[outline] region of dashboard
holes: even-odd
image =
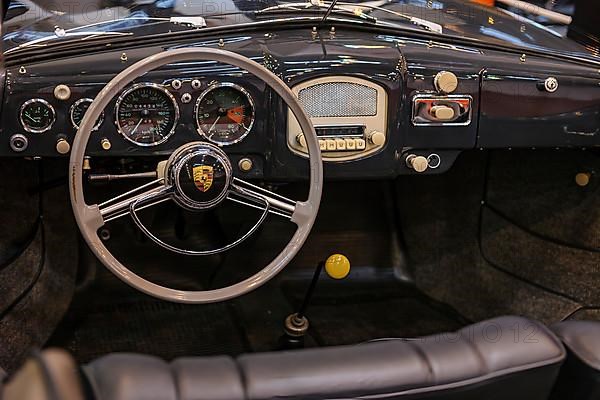
[[[74,135],[91,101],[113,76],[136,61],[171,47],[210,46],[240,53],[268,67],[290,86],[315,126],[328,177],[392,177],[400,174],[439,173],[448,170],[461,151],[478,148],[595,146],[599,144],[600,102],[597,68],[537,56],[522,60],[519,55],[437,42],[342,30],[316,38],[311,30],[264,32],[164,45],[96,51],[73,57],[58,57],[35,63],[9,66],[5,74],[0,156],[67,157]],[[96,124],[86,151],[90,158],[105,157],[167,156],[184,143],[201,140],[221,146],[230,156],[238,174],[256,178],[305,179],[308,173],[306,143],[295,118],[265,83],[240,69],[214,62],[189,62],[167,65],[144,76],[115,95]]]

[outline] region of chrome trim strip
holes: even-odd
[[[459,94],[449,95],[442,95],[430,93],[421,93],[413,96],[412,101],[412,114],[411,121],[414,126],[467,126],[471,124],[472,120],[472,115],[473,99],[471,95],[463,95]],[[449,101],[456,100],[469,100],[469,107],[467,113],[467,120],[462,122],[417,122],[416,107],[417,101],[421,99],[426,99],[433,100],[437,99],[441,101],[445,100]],[[465,113],[456,118],[460,119]]]

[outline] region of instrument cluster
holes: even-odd
[[[237,83],[211,81],[194,99],[189,92],[180,93],[183,84],[178,78],[166,83],[160,84],[148,82],[135,83],[125,88],[117,97],[112,110],[114,130],[129,143],[142,148],[157,146],[166,142],[176,134],[182,111],[182,106],[192,103],[184,109],[189,112],[193,105],[194,131],[203,139],[220,146],[232,145],[241,141],[251,132],[255,121],[255,102],[249,91]],[[41,98],[32,98],[23,102],[19,109],[19,122],[24,132],[32,134],[42,134],[51,130],[57,121],[57,111],[49,101]],[[90,97],[81,97],[70,104],[68,119],[65,118],[76,132],[94,98]],[[26,136],[18,134],[19,146],[12,146],[14,152],[24,151],[27,147]],[[106,122],[106,109],[98,119],[92,131],[98,131]],[[186,84],[199,91],[203,85],[199,80],[192,80]]]

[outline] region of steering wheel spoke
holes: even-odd
[[[106,201],[98,205],[98,209],[102,218],[105,223],[119,218],[129,214],[131,205],[135,203],[138,211],[169,200],[172,192],[172,188],[164,184],[162,178],[145,184]]]
[[[230,190],[227,197],[231,201],[253,208],[264,210],[266,205],[269,213],[283,217],[292,220],[297,206],[298,202],[276,193],[238,178],[233,178]]]

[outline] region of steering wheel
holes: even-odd
[[[73,142],[69,165],[69,186],[71,203],[77,224],[85,240],[98,259],[119,278],[133,287],[151,296],[170,301],[184,303],[209,303],[222,301],[240,296],[263,285],[281,271],[294,257],[307,239],[315,220],[320,203],[323,183],[323,166],[316,134],[313,125],[293,93],[281,79],[261,65],[245,57],[229,51],[207,48],[185,48],[165,51],[138,61],[114,77],[101,91],[87,110]],[[200,141],[188,143],[175,150],[159,170],[158,179],[99,204],[87,204],[83,192],[83,163],[85,151],[95,122],[112,98],[137,78],[150,71],[165,65],[184,61],[214,61],[238,67],[261,79],[279,95],[295,115],[304,134],[309,152],[310,184],[308,198],[304,201],[295,201],[233,176],[231,161],[225,152],[215,145]],[[297,226],[294,234],[283,250],[266,266],[253,276],[229,286],[212,290],[196,291],[179,290],[159,285],[139,276],[115,258],[99,238],[98,231],[107,221],[129,214],[141,230],[155,243],[171,251],[192,256],[212,254],[231,249],[251,235],[264,221],[269,213],[290,219]],[[258,222],[245,234],[233,243],[215,250],[195,251],[178,248],[162,241],[143,225],[135,211],[169,200],[188,210],[199,211],[211,209],[228,200],[264,210]]]

